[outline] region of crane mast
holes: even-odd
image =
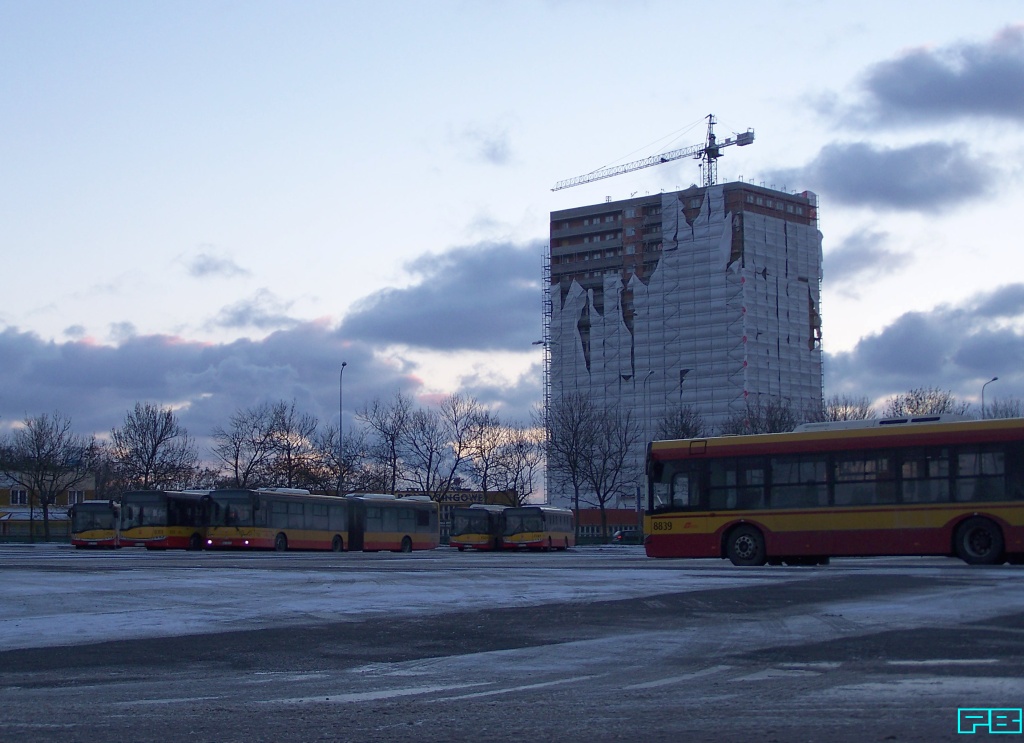
[[[721,155],[721,148],[733,145],[745,146],[754,142],[754,129],[749,129],[719,144],[714,133],[715,116],[710,114],[706,117],[708,121],[707,137],[704,143],[655,155],[644,159],[616,166],[599,169],[587,174],[558,182],[551,190],[556,191],[614,176],[688,157],[693,157],[702,161],[703,177],[703,186],[712,186],[717,182],[717,160]]]

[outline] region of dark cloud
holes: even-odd
[[[230,258],[221,258],[208,253],[200,253],[187,263],[187,270],[190,275],[197,278],[218,277],[226,277],[248,276],[251,272],[243,268]]]
[[[842,286],[847,285],[884,275],[908,265],[912,257],[908,254],[890,250],[887,246],[889,236],[885,232],[865,231],[849,237],[842,242],[839,247],[826,253],[824,257],[824,277],[828,284]]]
[[[299,321],[291,317],[287,313],[293,303],[280,300],[270,291],[264,288],[260,290],[253,296],[222,308],[216,316],[207,324],[211,327],[238,329],[254,328],[264,330],[298,326]]]
[[[808,189],[823,194],[833,203],[887,210],[907,210],[935,212],[956,207],[985,195],[991,182],[990,169],[982,159],[971,157],[962,143],[931,142],[899,148],[878,147],[866,142],[833,144],[824,147],[812,162],[801,168],[777,172],[771,177],[774,182],[803,184]]]
[[[534,242],[524,245],[505,243],[485,243],[421,257],[406,266],[418,281],[408,288],[383,290],[358,303],[342,323],[345,336],[380,345],[401,344],[433,350],[527,350],[540,332],[540,283],[542,243]]]
[[[495,165],[505,165],[511,161],[511,147],[509,134],[506,129],[488,130],[477,128],[466,128],[462,134],[462,139],[469,147],[473,158]]]
[[[295,328],[274,333],[262,340],[240,340],[225,344],[209,344],[165,336],[135,336],[115,347],[79,341],[56,343],[9,328],[0,333],[0,354],[6,361],[0,368],[0,430],[27,416],[58,410],[70,416],[80,432],[104,434],[122,422],[126,411],[139,400],[173,406],[187,429],[200,439],[210,435],[214,427],[225,424],[233,411],[264,401],[296,400],[298,406],[328,424],[336,424],[339,406],[340,361],[347,361],[344,391],[347,427],[354,411],[374,397],[389,398],[397,389],[415,395],[421,386],[412,365],[378,360],[369,346],[344,340],[336,330],[317,323],[306,323]]]
[[[934,387],[952,391],[960,398],[970,400],[979,397],[981,384],[995,376],[999,377],[999,389],[989,389],[990,400],[996,397],[1024,399],[1024,284],[1012,284],[979,294],[958,305],[942,305],[928,312],[906,313],[879,332],[861,339],[851,351],[826,355],[826,393],[849,393],[877,399],[919,387]]]
[[[924,48],[911,50],[894,59],[878,63],[867,72],[863,85],[866,101],[848,114],[856,122],[872,125],[878,123],[919,123],[923,120],[937,121],[974,117],[995,117],[1024,122],[1024,26],[1016,25],[1004,29],[991,39],[982,43],[961,43],[942,48]]]

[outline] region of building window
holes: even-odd
[[[626,246],[625,250],[627,255],[631,255],[635,254],[635,245],[631,244]]]
[[[756,204],[760,206],[763,205],[764,201],[762,197],[758,196],[757,198],[756,196]]]
[[[615,219],[613,215],[609,215],[605,216],[604,221],[606,223],[611,223],[615,221]]]
[[[10,496],[10,505],[28,505],[28,493],[26,490],[12,489]]]
[[[68,493],[68,503],[69,505],[83,502],[85,499],[85,492],[80,490],[70,490]]]
[[[629,208],[625,210],[625,217],[628,218],[635,218],[636,214],[636,210],[633,208]]]
[[[627,227],[625,231],[627,237],[628,236],[635,236],[636,232],[634,227]]]

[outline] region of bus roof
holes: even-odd
[[[897,444],[901,446],[984,443],[1014,441],[1024,441],[1024,419],[967,420],[955,419],[894,422],[862,425],[820,427],[813,423],[792,432],[653,442],[649,445],[649,459],[657,461],[724,456],[809,453],[813,452],[884,448]],[[901,419],[882,419],[892,421]]]

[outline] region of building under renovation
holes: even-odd
[[[798,411],[821,406],[822,388],[820,293],[822,250],[814,193],[791,194],[741,182],[711,184],[680,191],[574,208],[550,213],[550,298],[545,341],[549,361],[546,393],[551,403],[566,393],[583,392],[598,404],[629,409],[644,431],[634,454],[637,487],[642,483],[642,464],[646,443],[656,436],[659,422],[688,405],[714,429],[747,409],[748,404],[783,402]],[[555,502],[565,503],[564,495],[549,483],[549,494]],[[630,507],[634,502],[627,498],[613,505]]]

